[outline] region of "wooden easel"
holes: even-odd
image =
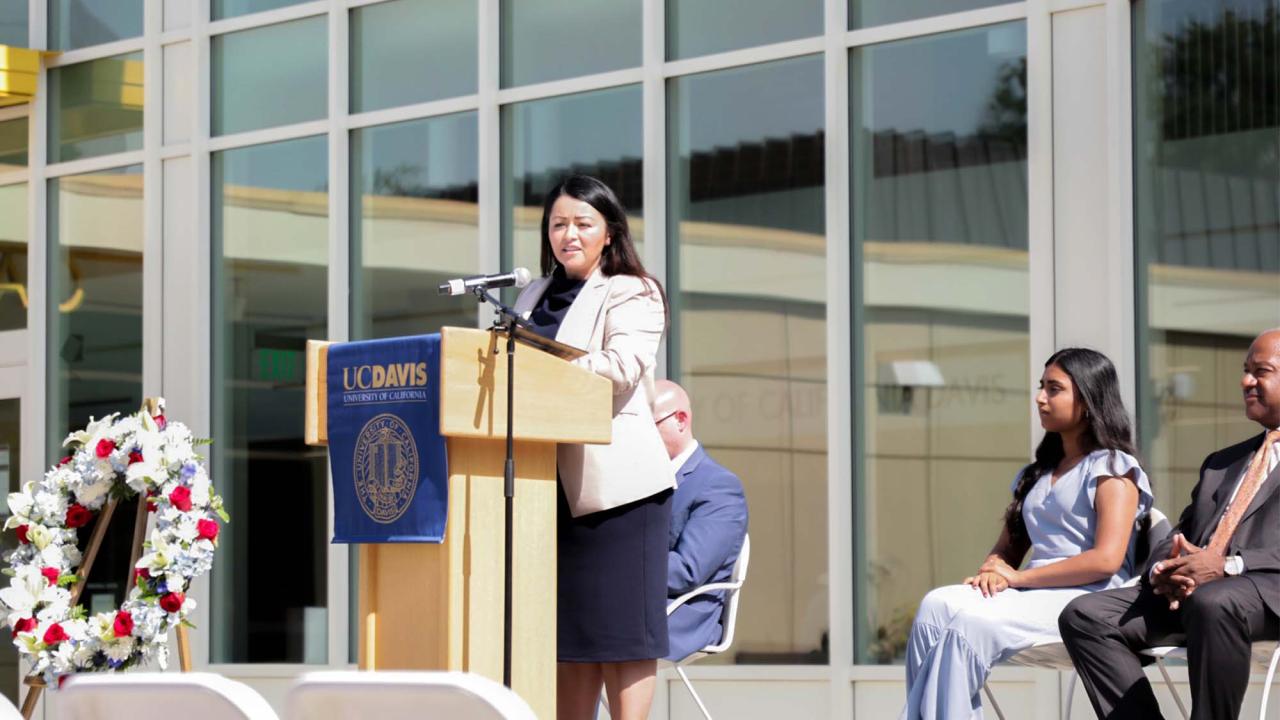
[[[75,607],[86,584],[93,564],[119,500],[112,497],[99,514],[78,571],[79,580],[72,586],[69,606]],[[126,582],[126,598],[135,581],[134,567],[141,556],[146,533],[148,518],[146,497],[140,496],[135,518],[128,578]],[[21,709],[23,718],[30,720],[43,690],[46,686],[45,681],[36,674],[25,678],[24,682],[29,688]],[[191,663],[188,632],[185,626],[179,625],[176,631],[181,672],[191,672]],[[158,398],[145,398],[141,409],[154,417],[158,412]]]

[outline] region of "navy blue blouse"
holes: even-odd
[[[572,279],[567,277],[562,266],[557,266],[552,274],[550,283],[531,312],[529,319],[533,330],[544,337],[554,340],[560,326],[570,307],[585,283],[585,279]]]

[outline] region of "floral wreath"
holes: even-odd
[[[195,448],[211,441],[195,439],[184,424],[165,421],[161,399],[155,417],[144,411],[122,417],[118,413],[90,422],[84,430],[71,433],[62,445],[72,451],[38,481],[25,484],[22,491],[7,495],[11,515],[3,529],[16,529],[19,546],[8,555],[10,585],[0,590],[0,608],[18,651],[32,663],[30,676],[40,675],[48,685],[70,673],[124,670],[155,659],[163,669],[168,659],[168,629],[191,625],[186,619],[196,603],[185,595],[192,581],[211,569],[220,526],[214,516],[230,521]],[[134,582],[124,603],[116,610],[89,616],[82,605],[72,606],[72,591],[83,556],[77,546],[77,529],[87,525],[111,498],[126,500],[141,494],[147,497],[147,510],[157,517],[133,571]]]

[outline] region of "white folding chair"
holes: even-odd
[[[729,581],[703,585],[671,601],[666,608],[668,617],[677,609],[694,598],[706,594],[719,591],[726,591],[722,616],[723,634],[719,642],[707,646],[674,664],[674,668],[698,706],[706,720],[713,720],[704,703],[694,688],[684,669],[684,665],[710,655],[721,653],[728,649],[733,642],[740,592],[747,575],[750,556],[749,534],[743,538],[742,548],[734,565]]]
[[[1065,647],[1060,638],[1040,641],[1004,661],[1005,664],[1070,672],[1071,677],[1064,704],[1062,717],[1070,718],[1078,677]],[[1148,547],[1153,547],[1171,532],[1171,525],[1166,516],[1155,507],[1149,511],[1150,525],[1147,534]],[[983,690],[994,712],[1000,720],[1006,719],[988,684],[984,683]],[[1141,581],[1140,575],[1136,575],[1127,582],[1125,586],[1131,586]]]
[[[1252,644],[1252,660],[1253,668],[1260,672],[1265,668],[1266,674],[1258,720],[1266,720],[1271,688],[1280,664],[1280,642],[1263,641]],[[1168,646],[1159,646],[1142,651],[1143,655],[1154,658],[1168,690],[1173,697],[1184,720],[1189,720],[1189,713],[1174,685],[1165,665],[1166,659],[1176,659],[1185,661],[1187,657],[1186,647]]]
[[[278,720],[278,716],[263,697],[246,685],[212,673],[96,673],[72,676],[58,693],[56,704],[58,720],[100,720],[104,718],[128,717],[132,720],[171,720],[177,712],[185,720]]]
[[[455,720],[537,720],[527,703],[508,688],[488,678],[470,673],[391,671],[368,672],[348,671],[325,671],[303,674],[292,687],[287,697],[285,716],[287,720],[362,720],[366,718],[381,720],[429,720],[436,718]]]
[[[23,720],[21,713],[7,698],[0,696],[0,720]]]

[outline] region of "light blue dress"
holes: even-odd
[[[1120,586],[1133,575],[1136,532],[1131,535],[1129,549],[1119,573],[1088,586],[1023,590],[1009,589],[987,598],[970,585],[955,585],[934,589],[923,599],[909,636],[906,659],[907,703],[901,718],[949,719],[982,718],[980,691],[993,665],[1042,640],[1058,640],[1058,615],[1069,601],[1086,592]],[[1032,548],[1028,568],[1044,566],[1076,555],[1095,546],[1097,518],[1094,503],[1099,478],[1125,475],[1136,482],[1140,495],[1134,522],[1147,515],[1154,501],[1149,480],[1135,458],[1123,452],[1100,450],[1093,452],[1053,483],[1050,473],[1043,473],[1024,500],[1022,514]]]

